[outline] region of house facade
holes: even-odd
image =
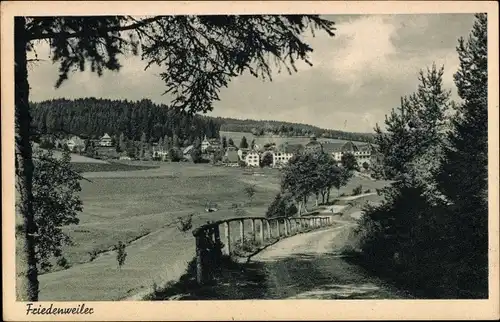
[[[220,149],[221,145],[221,144],[218,139],[207,139],[206,135],[201,143],[201,150],[204,154],[210,147],[210,149],[215,150]]]
[[[223,162],[227,164],[225,165],[232,166],[238,166],[238,162],[240,161],[237,151],[235,148],[230,149],[229,147],[224,155]]]
[[[106,133],[100,138],[99,143],[99,145],[103,147],[112,147],[112,138]]]
[[[284,151],[274,151],[272,152],[273,156],[273,162],[272,166],[275,167],[281,167],[286,165],[293,156],[295,154],[291,153],[288,153]]]
[[[237,152],[240,159],[240,160],[244,160],[246,159],[246,155],[250,152],[250,149],[244,148],[239,148]]]
[[[376,147],[370,143],[364,144],[356,144],[350,141],[343,143],[327,143],[323,144],[323,149],[325,153],[331,154],[334,160],[340,163],[343,155],[347,153],[353,154],[360,168],[362,168],[362,166],[365,162],[369,165],[373,164],[374,157],[376,154]]]
[[[304,148],[304,152],[307,153],[317,153],[323,151],[323,149],[322,145],[317,139],[315,136],[312,136],[310,142],[307,143]]]
[[[158,146],[153,146],[152,154],[152,158],[155,159],[159,159],[163,160],[163,161],[167,159],[168,155],[168,150],[164,149],[164,147]]]
[[[73,136],[66,141],[66,144],[69,150],[73,152],[83,152],[85,149],[85,141],[79,137],[77,136]]]
[[[254,151],[251,151],[247,153],[244,159],[245,162],[247,166],[255,167],[259,167],[260,165],[260,156],[258,152]]]

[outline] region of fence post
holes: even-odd
[[[196,244],[196,276],[197,282],[200,286],[204,284],[204,277],[203,256],[203,240],[202,233],[201,231],[197,231],[195,236]]]
[[[272,234],[270,220],[266,219],[266,224],[268,239],[271,240],[272,236]]]
[[[289,235],[289,227],[288,220],[286,218],[282,221],[284,221],[284,235],[285,237]]]
[[[260,238],[260,243],[263,244],[264,244],[264,219],[261,219],[260,222],[260,236],[259,240]]]
[[[256,221],[255,219],[251,219],[251,226],[252,236],[252,240],[255,241],[256,239]]]
[[[244,221],[243,219],[239,221],[240,225],[240,236],[241,242],[243,245],[244,239]]]
[[[218,269],[219,268],[221,259],[222,257],[222,250],[221,245],[220,230],[219,225],[215,225],[212,229],[214,245],[214,249],[211,251],[213,252],[215,256],[214,257],[215,265]]]
[[[230,236],[230,231],[229,222],[224,222],[225,236],[226,251],[229,256],[231,255],[231,251],[230,242],[231,241]]]
[[[277,237],[280,238],[281,236],[280,224],[280,220],[278,218],[276,221]]]

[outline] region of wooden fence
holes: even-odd
[[[192,231],[196,241],[196,259],[197,283],[204,284],[212,280],[214,272],[220,267],[220,261],[223,253],[230,256],[234,253],[232,248],[237,243],[241,244],[250,241],[258,244],[264,246],[278,239],[285,238],[300,233],[332,225],[332,218],[329,216],[306,216],[302,217],[280,217],[274,218],[252,217],[244,217],[232,218],[215,222],[210,222]]]

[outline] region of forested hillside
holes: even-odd
[[[196,138],[208,137],[213,138],[219,137],[219,131],[250,132],[256,136],[271,135],[277,135],[290,137],[315,135],[319,137],[372,142],[374,135],[369,133],[355,133],[324,129],[311,125],[278,121],[244,120],[217,117],[217,118],[200,115],[190,116],[179,111],[162,104],[156,104],[148,99],[137,101],[101,99],[96,98],[68,99],[63,98],[31,103],[34,127],[38,133],[59,133],[73,135],[81,135],[91,137],[98,137],[106,133],[116,137],[122,133],[130,139],[139,140],[144,132],[148,140],[156,141],[166,136],[171,137],[175,135],[180,139],[192,141]]]
[[[55,99],[31,104],[33,119],[33,125],[39,133],[62,133],[95,137],[99,137],[105,133],[118,136],[122,133],[130,139],[139,140],[144,132],[148,140],[156,141],[166,136],[171,137],[175,135],[182,139],[191,140],[205,136],[210,137],[218,137],[220,127],[220,123],[211,118],[197,115],[193,117],[165,105],[156,104],[146,98],[140,101],[116,100],[88,98],[74,100],[62,99]]]
[[[313,135],[320,137],[358,141],[372,142],[374,138],[374,134],[370,133],[361,133],[338,131],[340,130],[323,129],[312,125],[271,120],[244,120],[228,118],[217,118],[217,121],[221,123],[221,131],[240,132],[249,132],[256,136],[270,135],[291,136],[289,137],[302,136],[308,136]]]

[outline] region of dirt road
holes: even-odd
[[[355,224],[348,222],[341,222],[339,227],[298,235],[285,239],[270,247],[253,257],[250,261],[256,264],[260,264],[265,276],[263,296],[267,299],[383,299],[407,298],[408,296],[392,288],[359,267],[349,263],[341,256],[341,249],[349,235],[349,230],[353,228]]]

